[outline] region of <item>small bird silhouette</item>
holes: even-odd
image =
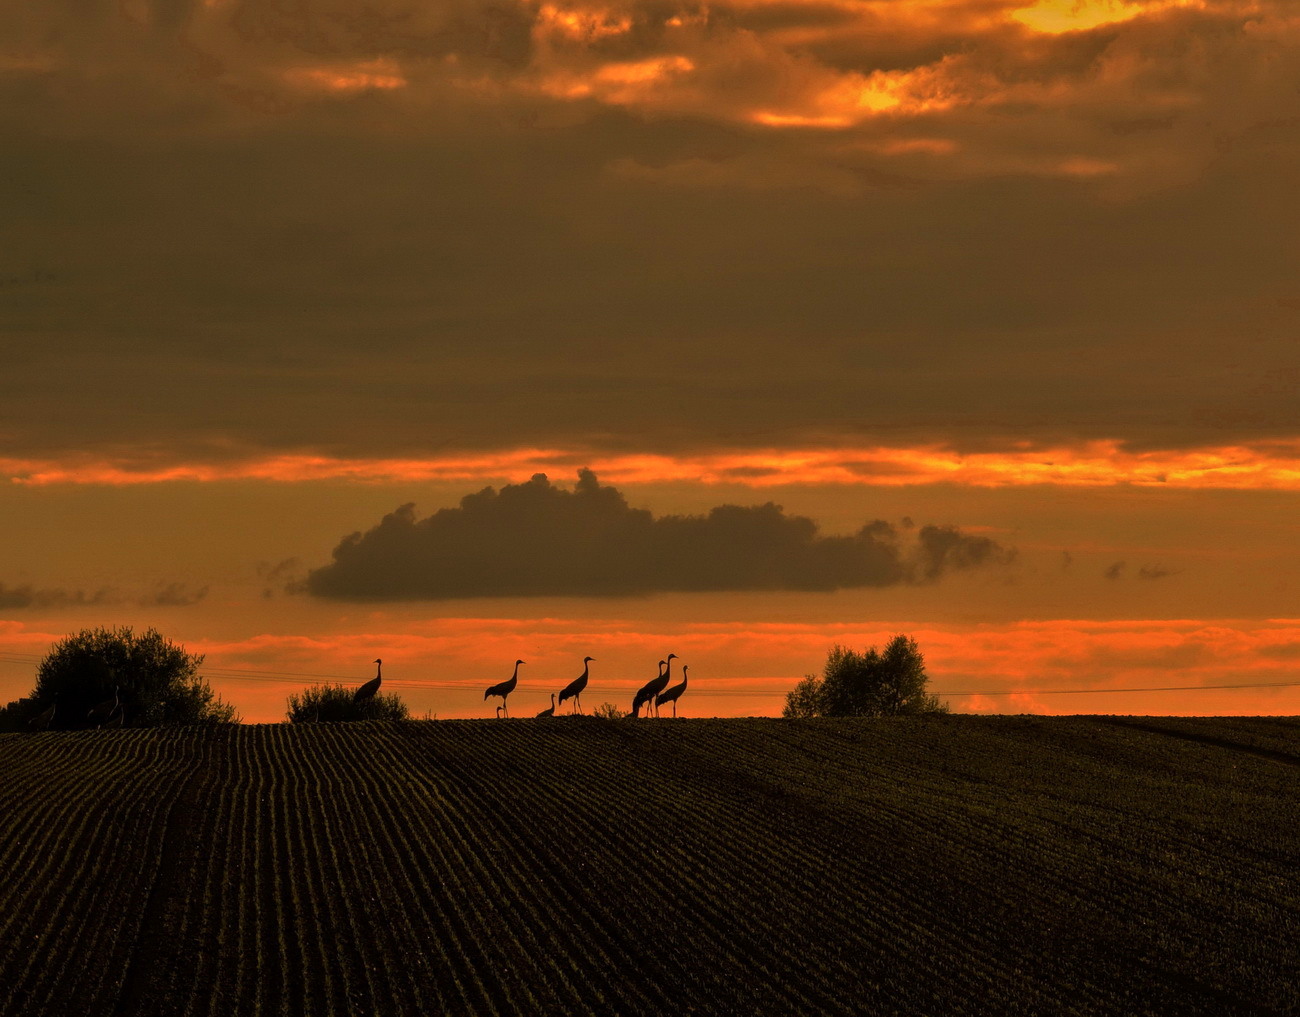
[[[518,681],[518,667],[526,662],[519,658],[515,663],[513,674],[510,679],[489,687],[484,694],[484,701],[491,696],[500,696],[502,700],[502,707],[508,717],[507,697],[516,688]]]
[[[382,659],[376,659],[377,671],[376,676],[359,687],[354,693],[354,702],[361,702],[374,698],[380,687],[382,680]]]
[[[554,716],[556,705],[556,697],[555,693],[550,693],[551,703],[551,707],[542,710],[536,714],[536,718],[549,718]]]
[[[573,698],[575,712],[581,712],[580,705],[580,695],[588,683],[589,669],[589,663],[596,658],[584,657],[584,669],[581,675],[568,684],[559,694],[559,702],[561,706],[566,699]]]

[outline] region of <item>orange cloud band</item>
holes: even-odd
[[[537,471],[565,475],[585,465],[609,483],[703,482],[763,487],[782,485],[837,485],[900,486],[941,483],[986,487],[1053,485],[1079,487],[1132,486],[1251,490],[1300,490],[1300,439],[1248,445],[1133,451],[1112,440],[1056,446],[962,453],[942,446],[731,450],[679,455],[630,454],[608,455],[577,450],[524,448],[483,453],[420,458],[345,458],[303,452],[205,461],[161,461],[151,458],[73,456],[45,459],[0,458],[0,474],[17,485],[36,486],[67,484],[124,485],[182,482],[250,481],[276,483],[339,480],[373,483],[518,480]]]

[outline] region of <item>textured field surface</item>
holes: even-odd
[[[1065,1014],[1300,1015],[1300,719],[948,718],[904,721],[469,721],[0,735],[0,1014],[285,1014]]]

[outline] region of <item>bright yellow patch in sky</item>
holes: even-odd
[[[1038,3],[1013,11],[1011,17],[1037,32],[1055,34],[1092,29],[1103,25],[1124,22],[1143,15],[1178,8],[1204,8],[1203,0],[1136,0],[1129,2],[1122,0],[1041,0]]]
[[[587,10],[561,7],[554,4],[542,4],[537,17],[538,29],[567,37],[572,40],[591,41],[627,33],[632,27],[632,20],[625,16],[617,16],[602,10]]]

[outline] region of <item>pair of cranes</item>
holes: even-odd
[[[558,706],[571,698],[574,702],[574,712],[581,712],[580,695],[589,682],[589,664],[596,659],[588,656],[583,659],[584,666],[582,673],[562,689],[558,696]],[[515,661],[513,675],[507,680],[489,687],[484,693],[484,701],[493,696],[500,696],[503,702],[497,709],[497,717],[508,716],[507,698],[517,687],[519,666],[528,662],[521,659]],[[555,693],[551,693],[551,706],[539,712],[535,717],[540,718],[554,717],[557,707],[557,698]]]
[[[636,694],[633,701],[631,715],[634,719],[639,716],[642,706],[646,707],[648,716],[649,709],[653,707],[655,716],[659,716],[659,708],[665,703],[672,703],[673,717],[676,716],[676,703],[687,689],[689,665],[682,665],[682,681],[676,685],[668,687],[671,680],[671,661],[676,658],[676,654],[670,653],[665,660],[659,661],[659,675],[644,685]]]
[[[120,687],[115,686],[113,696],[92,706],[88,711],[85,719],[100,729],[122,727],[124,722],[124,709],[120,697]],[[30,731],[38,732],[47,730],[52,723],[58,709],[58,693],[49,707],[29,720],[27,725]]]

